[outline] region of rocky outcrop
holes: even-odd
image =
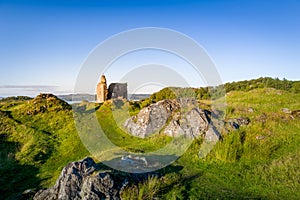
[[[57,99],[57,96],[54,95],[50,93],[39,93],[41,94],[37,95],[35,99],[49,99],[54,98],[52,99]]]
[[[186,99],[163,100],[142,109],[137,115],[130,118],[124,123],[124,127],[133,135],[139,137],[144,138],[159,131],[165,134],[170,136],[175,137],[183,135],[189,138],[196,138],[204,134],[209,128],[210,120],[209,113],[205,110],[198,108],[198,104],[195,100],[184,98]]]
[[[190,138],[197,138],[203,135],[206,141],[218,141],[221,137],[221,133],[227,133],[232,130],[238,129],[242,126],[247,125],[251,122],[248,118],[243,117],[232,119],[225,121],[218,119],[216,112],[212,113],[209,110],[199,109],[198,104],[195,100],[184,98],[186,99],[163,100],[142,109],[137,116],[130,117],[124,124],[124,126],[128,131],[131,134],[138,137],[144,138],[152,134],[159,132],[173,137],[184,136]],[[211,118],[213,114],[215,117]]]
[[[53,187],[45,190],[41,190],[35,194],[34,199],[37,200],[67,200],[92,199],[96,200],[105,199],[120,199],[119,194],[122,189],[123,183],[117,180],[113,174],[108,171],[97,171],[98,167],[92,158],[88,157],[80,161],[74,162],[67,165],[62,171],[60,176]]]
[[[35,98],[27,102],[27,109],[26,114],[29,115],[36,115],[42,113],[55,111],[53,112],[66,111],[67,111],[72,109],[71,105],[70,105],[66,102],[60,99],[56,96],[52,94],[47,94],[41,93]]]
[[[249,124],[250,123],[250,119],[248,118],[242,117],[238,117],[240,118],[228,119],[226,123],[230,125],[233,129],[239,129],[240,126],[245,126]]]
[[[171,121],[166,127],[163,132],[165,134],[171,136],[176,137],[180,135],[184,135],[190,138],[196,138],[200,136],[205,133],[208,129],[210,120],[204,110],[197,108],[192,108],[191,110],[183,114],[182,111],[180,114],[179,112],[175,114]]]
[[[167,121],[172,115],[172,114],[180,108],[179,102],[176,100],[165,100],[158,102],[142,109],[138,114],[137,116],[134,116],[130,118],[125,122],[124,127],[133,135],[139,137],[144,138],[162,129],[165,125]]]

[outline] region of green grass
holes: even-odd
[[[0,172],[1,178],[0,182],[1,188],[1,196],[5,199],[13,199],[18,198],[23,191],[27,189],[33,189],[43,187],[48,187],[54,184],[62,169],[68,162],[80,159],[88,155],[88,153],[80,142],[77,132],[75,128],[72,113],[65,103],[59,100],[34,99],[30,100],[12,102],[0,101],[0,110],[4,110],[10,115],[0,115],[0,150],[1,154],[0,161]],[[28,111],[38,110],[44,105],[48,106],[47,110],[33,114],[28,114]]]
[[[289,115],[282,112],[282,108],[293,110],[300,110],[300,95],[284,91],[269,89],[258,89],[245,92],[238,92],[232,91],[226,95],[227,108],[225,109],[226,119],[238,117],[248,117],[251,123],[237,131],[233,131],[224,136],[222,141],[219,141],[205,158],[199,158],[199,150],[203,142],[201,138],[194,141],[185,153],[177,160],[169,166],[159,171],[162,177],[150,177],[146,180],[135,185],[128,185],[122,195],[126,199],[278,199],[300,199],[300,125],[299,118],[292,119]],[[34,99],[32,100],[20,100],[0,101],[0,188],[1,198],[8,199],[15,199],[25,190],[31,188],[35,189],[53,186],[63,167],[69,162],[81,159],[89,154],[81,142],[75,126],[72,109],[58,99]],[[172,139],[164,135],[158,134],[145,139],[130,136],[120,126],[128,117],[138,112],[137,104],[129,103],[112,106],[109,102],[102,104],[97,104],[84,102],[80,106],[84,107],[83,116],[95,116],[106,136],[113,144],[127,151],[134,152],[149,152],[157,150],[170,143]],[[207,109],[212,102],[206,100],[204,105]],[[253,112],[249,112],[249,108],[253,108]],[[46,105],[46,109],[40,108]]]
[[[300,108],[300,95],[282,91],[270,89],[260,89],[247,92],[232,92],[227,95],[227,113],[226,118],[242,117],[249,117],[251,121],[249,125],[238,130],[225,135],[222,141],[218,142],[207,157],[200,159],[198,156],[199,150],[202,143],[201,139],[194,141],[186,153],[174,163],[172,165],[181,166],[184,168],[177,172],[170,172],[164,175],[155,194],[159,199],[287,199],[300,199],[300,134],[300,124],[299,119],[292,119],[281,111],[282,108],[287,108],[295,110]],[[261,122],[260,118],[263,113],[267,115],[265,122]],[[138,186],[132,186],[132,191],[126,191],[137,194],[138,189],[133,189]],[[247,111],[250,107],[254,109],[254,112]],[[145,185],[140,185],[137,187],[143,189]]]
[[[250,117],[251,123],[246,127],[242,127],[241,130],[232,132],[224,137],[223,140],[216,144],[211,153],[205,159],[199,159],[196,157],[199,147],[196,141],[180,159],[175,163],[185,167],[180,173],[184,176],[188,176],[196,173],[200,176],[186,183],[181,184],[190,199],[241,199],[245,198],[256,199],[300,199],[300,172],[299,168],[300,164],[300,126],[299,119],[292,119],[281,111],[282,108],[287,108],[295,110],[300,108],[300,95],[271,89],[260,89],[247,92],[231,92],[227,97],[227,102],[228,106],[235,109],[229,109],[226,118],[241,117],[239,116]],[[263,112],[267,114],[267,118],[264,124],[260,122],[259,118]],[[168,194],[162,194],[162,198],[167,198],[169,193],[176,194],[179,189],[169,190]],[[250,107],[254,108],[253,114],[246,110]],[[264,136],[263,139],[257,139],[258,136]]]
[[[100,125],[106,135],[109,139],[111,141],[117,146],[122,148],[125,150],[133,152],[148,152],[157,150],[169,143],[172,139],[172,138],[162,134],[155,135],[144,139],[132,136],[122,129],[122,125],[125,121],[130,115],[125,105],[123,109],[117,109],[111,110],[111,104],[105,104],[95,112],[98,119]]]

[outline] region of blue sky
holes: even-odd
[[[300,1],[294,0],[206,0],[191,1],[187,0],[154,0],[150,1],[98,0],[42,0],[0,0],[0,64],[1,68],[0,81],[0,96],[21,95],[35,95],[40,92],[71,93],[82,64],[92,50],[102,41],[115,34],[129,29],[145,27],[161,27],[175,30],[183,33],[197,41],[207,52],[215,64],[223,82],[233,81],[256,78],[266,76],[299,80],[300,70]],[[111,81],[117,81],[112,71],[107,78]],[[194,80],[193,87],[201,86],[201,81]],[[177,71],[185,70],[179,67]]]

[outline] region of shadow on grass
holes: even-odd
[[[107,170],[113,172],[113,174],[117,175],[122,178],[128,180],[129,182],[138,183],[142,182],[149,178],[149,176],[161,177],[167,175],[165,174],[174,173],[179,173],[183,168],[183,166],[181,166],[169,165],[160,169],[152,171],[150,166],[147,170],[144,170],[148,172],[143,172],[142,169],[146,169],[147,166],[139,160],[135,163],[129,162],[133,165],[132,166],[128,166],[131,164],[126,163],[123,166],[122,163],[121,157],[120,157],[107,161],[103,163],[102,162],[98,163],[99,169],[100,170]],[[106,164],[110,164],[108,165],[113,166],[121,165],[126,168],[126,170],[131,167],[132,169],[136,168],[135,172],[126,172],[116,169],[120,169],[119,166],[115,168],[110,167]],[[174,159],[172,155],[171,155],[165,156],[160,155],[158,160],[166,160]],[[146,158],[149,162],[149,166],[151,162],[151,160],[155,160],[150,156]],[[170,156],[171,156],[173,158],[171,159]],[[133,162],[135,162],[134,159]]]
[[[253,193],[246,191],[242,191],[238,190],[239,187],[235,188],[229,187],[225,184],[216,180],[210,178],[210,171],[203,170],[189,173],[182,171],[184,168],[183,166],[174,164],[174,163],[163,168],[155,171],[144,173],[130,173],[119,171],[107,166],[102,163],[98,163],[99,170],[106,170],[111,171],[116,178],[121,182],[128,181],[128,186],[132,188],[143,187],[142,183],[149,183],[146,181],[151,181],[151,177],[155,177],[159,178],[158,184],[159,189],[155,196],[164,199],[172,198],[169,195],[178,197],[178,199],[268,199],[266,196]]]
[[[15,158],[15,154],[18,148],[19,148],[19,144],[15,142],[6,141],[6,138],[4,134],[0,134],[0,138],[0,189],[1,199],[31,199],[33,196],[35,191],[32,188],[38,187],[40,180],[35,176],[39,173],[38,168],[31,165],[24,165],[19,163]],[[26,189],[27,193],[23,193]]]

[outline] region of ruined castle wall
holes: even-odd
[[[127,93],[127,83],[113,83],[109,85],[108,91],[108,95],[107,98],[109,99],[118,98],[122,97],[121,98],[127,99],[128,94]]]

